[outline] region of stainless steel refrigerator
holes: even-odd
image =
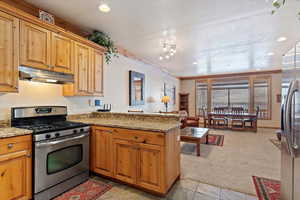
[[[281,115],[282,125],[282,132],[281,165],[281,200],[300,200],[300,42],[292,49],[283,56],[283,63],[282,86],[282,111]]]

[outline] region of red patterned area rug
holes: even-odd
[[[258,198],[260,199],[258,200],[280,200],[280,181],[269,179],[260,177],[252,176],[253,180]]]
[[[110,190],[112,187],[111,185],[103,183],[103,182],[92,180],[91,179],[81,184],[67,192],[55,198],[54,200],[95,200],[101,196],[106,192]]]
[[[210,145],[223,146],[224,139],[224,135],[209,134],[208,140],[208,144]]]

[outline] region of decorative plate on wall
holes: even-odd
[[[39,10],[39,18],[43,21],[51,24],[55,24],[54,16],[49,13],[46,12],[42,10]]]

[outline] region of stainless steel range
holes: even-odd
[[[24,107],[12,108],[12,126],[27,129],[33,130],[33,145],[34,193],[34,199],[39,200],[48,200],[62,193],[87,180],[89,176],[89,133],[90,127],[85,124],[66,121],[67,112],[67,108],[62,106],[40,106],[38,107]]]

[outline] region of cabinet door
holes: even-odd
[[[2,12],[0,12],[0,70],[0,92],[17,92],[18,84],[18,76],[19,54],[19,20],[13,17]]]
[[[90,78],[92,91],[94,95],[102,96],[103,94],[103,54],[102,52],[97,50],[93,50],[93,55],[91,69],[91,74]]]
[[[113,158],[114,164],[114,178],[115,178],[128,183],[135,184],[136,182],[136,162],[137,150],[130,141],[115,139],[113,141],[113,146],[114,154]]]
[[[31,67],[50,70],[50,38],[51,36],[49,31],[45,29],[35,25],[22,21],[21,24],[21,55],[20,59],[21,63],[19,64]]]
[[[162,190],[163,182],[163,160],[162,147],[155,145],[143,144],[139,144],[138,146],[137,161],[137,167],[138,165],[137,174],[137,184],[145,188],[159,192]]]
[[[112,157],[112,135],[113,131],[108,129],[102,128],[93,127],[93,130],[91,136],[91,170],[97,173],[104,174],[102,175],[108,176],[112,176],[113,172]]]
[[[52,44],[51,46],[52,48],[51,61],[51,65],[54,67],[53,70],[58,72],[69,73],[73,73],[72,62],[72,49],[73,45],[72,44],[72,40],[66,37],[53,33],[52,34],[51,40]]]
[[[0,155],[0,189],[1,187],[0,198],[2,200],[27,200],[31,199],[32,194],[31,193],[31,177],[32,179],[31,170],[31,158],[29,158],[30,152],[25,150],[17,152],[3,155]]]
[[[77,95],[88,95],[88,91],[89,71],[90,53],[90,49],[88,46],[75,42],[74,52],[75,52],[74,58],[75,60],[74,64],[75,68],[75,88],[77,91]]]

